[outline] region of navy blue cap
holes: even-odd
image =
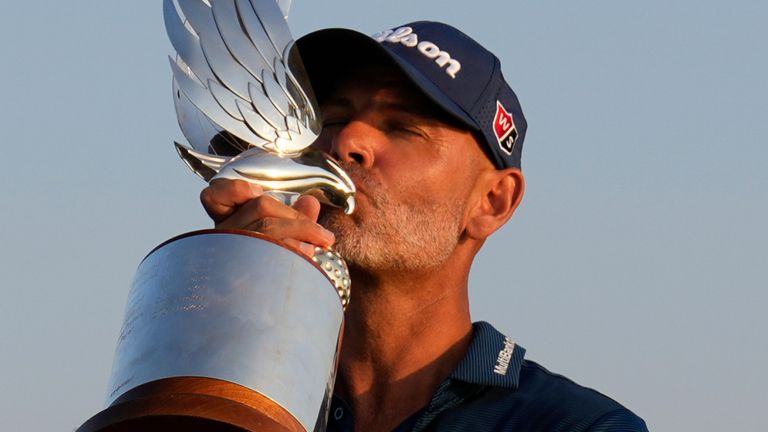
[[[411,82],[440,107],[482,138],[486,153],[497,168],[520,167],[522,146],[528,125],[517,97],[504,78],[498,57],[454,27],[438,22],[418,21],[368,36],[348,29],[327,29],[308,34],[297,41],[300,52],[315,91],[320,95],[332,85],[339,72],[351,67],[383,59],[400,69]]]

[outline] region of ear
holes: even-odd
[[[509,168],[504,170],[487,170],[480,177],[477,184],[477,190],[479,199],[475,201],[475,205],[470,211],[465,231],[466,235],[473,239],[484,240],[508,221],[520,203],[524,194],[525,182],[522,172],[517,168]]]

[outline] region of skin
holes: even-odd
[[[248,229],[264,233],[311,254],[311,245],[337,246],[349,263],[353,282],[351,303],[346,313],[345,331],[335,390],[353,409],[356,430],[389,431],[428,404],[438,385],[451,373],[466,352],[472,336],[468,294],[468,277],[472,261],[487,237],[509,220],[523,197],[524,177],[518,169],[497,170],[481,149],[473,134],[452,124],[397,72],[377,67],[373,70],[362,68],[345,77],[320,105],[326,127],[316,145],[336,157],[359,187],[356,212],[348,217],[336,209],[322,207],[314,197],[303,197],[291,208],[266,195],[258,188],[241,181],[217,180],[201,192],[201,201],[218,228]],[[323,229],[318,220],[333,230]]]

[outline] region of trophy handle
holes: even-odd
[[[310,149],[295,157],[282,157],[256,148],[252,148],[234,157],[212,155],[200,152],[175,142],[176,151],[190,169],[208,182],[221,178],[233,180],[241,180],[257,185],[280,201],[292,205],[301,194],[311,194],[323,203],[342,208],[348,215],[354,211],[356,188],[350,177],[333,158],[324,152]]]

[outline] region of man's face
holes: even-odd
[[[397,72],[379,68],[354,72],[322,101],[321,109],[324,125],[323,133],[315,146],[336,156],[358,186],[356,211],[350,217],[335,209],[325,209],[319,222],[335,233],[337,238],[336,248],[352,266],[372,271],[428,270],[444,263],[454,250],[461,237],[467,204],[479,167],[491,165],[470,133],[452,125],[450,120],[442,118],[441,112]]]

